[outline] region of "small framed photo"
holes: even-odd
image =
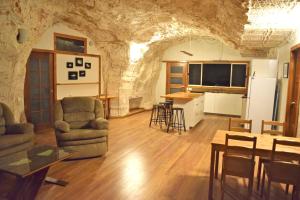
[[[85,62],[85,69],[91,69],[91,63],[87,62]]]
[[[76,71],[69,71],[68,74],[68,80],[78,80],[78,72]]]
[[[80,70],[79,73],[79,77],[85,77],[86,75],[86,71],[84,70]]]
[[[75,65],[80,67],[83,66],[83,58],[76,57],[75,60]]]
[[[73,62],[67,62],[66,65],[67,68],[73,68]]]
[[[283,78],[288,78],[288,77],[289,73],[288,75],[289,71],[289,63],[284,63],[283,66]]]

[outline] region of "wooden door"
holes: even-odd
[[[297,45],[291,49],[291,54],[289,72],[288,93],[287,97],[286,112],[286,116],[285,135],[288,136],[295,137],[297,134],[298,123],[299,107],[300,84],[300,45]]]
[[[168,61],[167,66],[166,89],[166,94],[174,93],[179,92],[183,92],[186,90],[187,84],[187,63],[181,62],[169,62]]]
[[[53,99],[54,101],[53,92],[53,54],[46,52],[32,52],[27,62],[26,78],[25,83],[25,111],[27,120],[35,125],[35,130],[39,131],[45,129],[50,128],[53,123]]]

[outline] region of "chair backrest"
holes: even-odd
[[[14,124],[15,120],[14,122],[14,117],[12,112],[6,104],[0,102],[0,135],[1,135],[5,134],[6,130],[5,126],[6,127],[8,125]]]
[[[283,135],[284,133],[284,131],[285,123],[281,122],[273,121],[268,121],[262,120],[261,133],[261,134],[268,133],[266,134],[277,135]],[[279,127],[282,127],[282,130],[278,130]],[[267,127],[265,126],[269,126],[270,128],[271,129],[267,129]],[[274,127],[277,129],[272,129]]]
[[[252,127],[252,120],[248,120],[236,118],[229,118],[229,126],[228,130],[230,131],[247,132],[251,133]]]
[[[66,97],[59,101],[58,102],[56,106],[55,113],[55,120],[63,120],[69,123],[71,128],[85,128],[90,126],[90,122],[95,119],[99,117],[104,117],[103,108],[103,106],[100,100],[89,97]]]
[[[270,169],[270,175],[273,180],[278,182],[296,185],[300,186],[300,166],[299,161],[298,159],[295,163],[291,161],[287,162],[288,159],[282,153],[282,151],[278,151],[277,149],[278,145],[279,145],[286,148],[288,153],[288,148],[299,148],[300,150],[300,142],[282,140],[274,139],[273,142],[273,146],[271,154]],[[293,155],[288,155],[291,156]]]
[[[224,154],[225,156],[229,154],[236,154],[236,155],[248,157],[250,159],[254,161],[255,157],[255,155],[257,139],[256,137],[252,137],[237,135],[232,135],[226,134],[225,143],[225,149]],[[249,143],[248,147],[246,147],[240,143],[247,143],[245,142]],[[234,145],[229,145],[230,141],[234,141]]]

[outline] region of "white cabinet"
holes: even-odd
[[[204,112],[209,113],[223,114],[230,115],[241,115],[242,113],[242,94],[238,94],[218,93],[205,93],[205,95]]]
[[[186,100],[178,99],[174,99],[174,107],[179,107],[184,108],[185,121],[186,129],[189,130],[191,126],[192,127],[193,127],[203,119],[204,115],[204,95],[199,95],[199,96],[187,101]]]

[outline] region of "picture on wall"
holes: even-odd
[[[78,80],[78,72],[76,71],[69,71],[68,74],[68,80]]]
[[[85,77],[86,75],[86,71],[82,70],[80,70],[79,73],[79,77]]]
[[[73,68],[73,62],[67,62],[66,65],[67,68]]]
[[[76,57],[75,60],[75,65],[78,66],[83,66],[83,58]]]
[[[87,62],[85,62],[85,69],[91,69],[91,63]]]

